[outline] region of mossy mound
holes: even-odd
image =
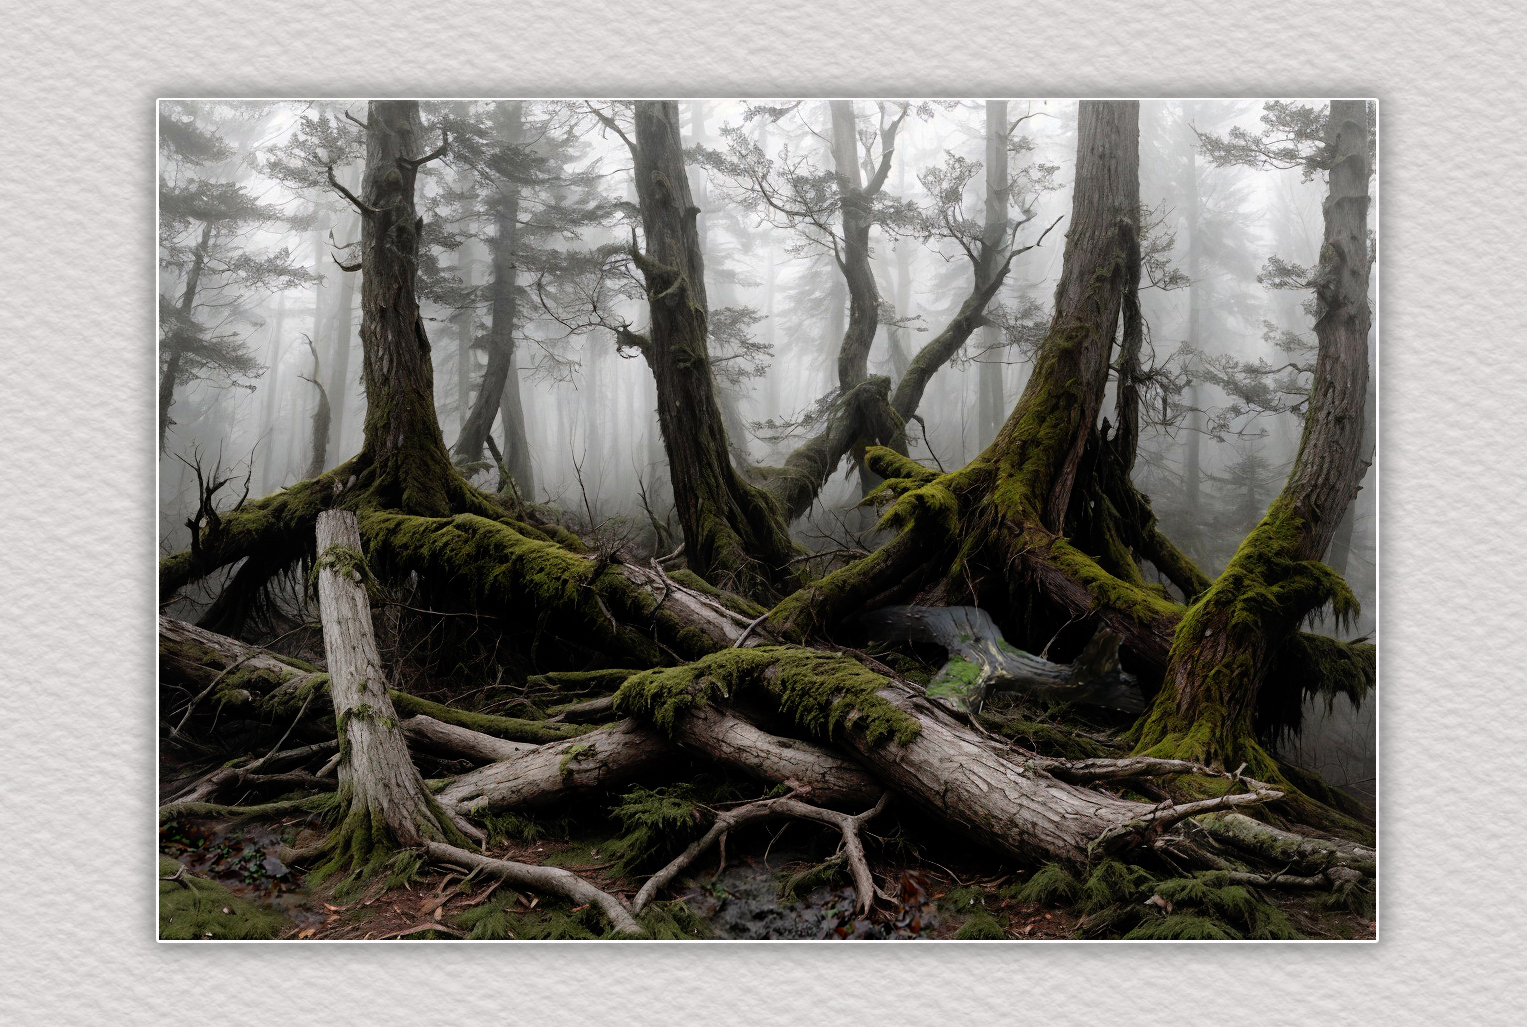
[[[159,860],[159,938],[163,940],[242,940],[274,938],[291,923],[281,914],[238,897],[221,884],[185,873],[179,861],[162,856]]]

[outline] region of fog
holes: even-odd
[[[616,325],[644,326],[647,307],[624,251],[637,229],[630,155],[618,130],[618,104],[596,101],[426,102],[426,137],[454,134],[447,155],[422,169],[418,186],[426,252],[420,267],[439,419],[448,447],[459,437],[489,361],[495,240],[505,224],[495,203],[512,190],[516,234],[511,385],[522,414],[496,417],[490,435],[506,456],[517,446],[529,461],[527,500],[577,532],[601,532],[648,556],[672,547],[676,532],[651,370],[636,352],[617,346]],[[278,102],[174,101],[161,106],[159,287],[164,339],[189,318],[196,341],[175,369],[161,345],[160,550],[185,550],[199,497],[198,474],[232,479],[224,501],[261,497],[347,459],[360,448],[366,400],[360,385],[360,274],[353,272],[359,216],[326,178],[358,190],[364,99]],[[1148,335],[1137,484],[1149,495],[1164,530],[1211,574],[1218,572],[1282,486],[1298,446],[1314,343],[1308,291],[1281,287],[1280,268],[1318,264],[1325,183],[1296,169],[1217,168],[1202,152],[1199,135],[1260,128],[1263,101],[1142,101],[1140,115],[1140,192],[1149,236],[1142,304]],[[833,172],[832,118],[826,101],[706,100],[680,103],[706,269],[715,373],[737,462],[773,467],[814,430],[837,382],[835,358],[848,318],[849,293],[833,256],[834,239],[805,204],[812,183]],[[961,467],[989,443],[1023,389],[1060,273],[1076,150],[1076,103],[1068,100],[1007,100],[1007,209],[1021,253],[988,312],[990,319],[931,380],[908,431],[910,456],[931,467]],[[913,101],[897,133],[869,244],[882,309],[868,370],[899,381],[915,352],[949,322],[972,285],[968,243],[981,232],[991,150],[986,101]],[[1345,700],[1307,720],[1299,758],[1372,801],[1373,705],[1355,712]],[[794,532],[808,549],[866,548],[875,542],[857,471],[846,460]],[[1370,469],[1345,532],[1329,557],[1364,605],[1343,636],[1369,635],[1376,627],[1374,472]],[[896,103],[854,102],[866,172],[873,173]],[[486,456],[462,467],[481,487],[497,488],[500,468]],[[750,175],[766,169],[773,205]]]

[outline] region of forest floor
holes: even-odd
[[[1033,872],[974,849],[952,847],[914,860],[870,859],[877,883],[889,894],[866,919],[854,915],[854,894],[846,877],[821,872],[824,854],[831,857],[830,840],[805,823],[743,831],[728,846],[724,867],[714,849],[660,898],[671,936],[701,939],[957,939],[1057,940],[1077,938],[1081,917],[1067,906],[1018,901],[1015,894]],[[234,895],[281,916],[274,938],[311,940],[520,940],[596,938],[606,929],[594,910],[487,881],[426,867],[378,878],[359,895],[344,901],[276,858],[281,842],[304,844],[319,836],[317,819],[296,817],[275,823],[185,818],[168,823],[160,832],[160,853],[183,864],[189,874],[217,881]],[[488,847],[488,855],[521,862],[565,867],[624,899],[632,898],[644,877],[616,874],[609,850],[617,825],[562,820],[543,833],[529,825],[526,839]],[[1377,924],[1359,913],[1319,910],[1302,897],[1269,893],[1304,939],[1373,940]]]
[[[894,802],[864,830],[868,863],[882,896],[867,917],[856,916],[847,862],[837,858],[839,833],[804,821],[768,822],[731,832],[721,853],[714,846],[660,894],[641,919],[657,937],[732,939],[978,939],[1051,940],[1117,936],[1169,910],[1139,903],[1152,892],[1140,892],[1116,927],[1102,928],[1083,919],[1079,880],[1070,901],[1026,902],[1022,889],[1042,871],[968,843],[907,804]],[[320,819],[299,815],[277,821],[183,818],[160,826],[162,938],[268,937],[311,940],[577,939],[603,937],[609,926],[597,910],[426,866],[406,854],[370,881],[347,889],[313,882],[278,857],[283,846],[304,847],[320,839]],[[522,863],[561,866],[628,901],[648,877],[704,831],[715,811],[764,797],[767,786],[718,775],[710,765],[678,755],[676,763],[654,780],[627,782],[605,793],[546,810],[490,816],[484,823],[493,839],[485,854]],[[1123,717],[999,694],[981,714],[984,727],[1039,755],[1080,758],[1127,755],[1117,738]],[[458,657],[463,652],[389,614],[379,618],[385,645],[409,692],[480,712],[542,718],[576,696],[537,697],[520,688],[438,687],[429,669],[439,659],[408,639],[423,638]],[[1324,908],[1314,894],[1262,891],[1284,916],[1292,936],[1311,939],[1375,939],[1373,914]],[[213,766],[180,763],[172,746],[161,751],[161,794],[173,795]],[[314,664],[322,659],[322,636],[312,629],[289,632],[281,648]],[[942,656],[912,649],[894,658],[925,682]],[[473,764],[422,756],[420,769],[427,779],[460,774]],[[223,885],[200,896],[175,879],[177,861],[187,874]],[[639,820],[620,821],[616,807],[646,809],[646,841]],[[280,795],[227,795],[225,802],[272,801]]]

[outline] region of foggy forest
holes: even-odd
[[[1375,103],[1362,100],[334,100],[161,100],[158,112],[159,937],[164,939],[1373,939],[1376,929]]]

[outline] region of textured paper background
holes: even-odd
[[[0,871],[0,1019],[8,1023],[791,1023],[816,1020],[1092,1023],[1507,1023],[1524,991],[1520,940],[1522,691],[1520,489],[1522,235],[1521,14],[1502,3],[1029,3],[618,3],[70,4],[5,0],[4,198],[0,485],[4,810]],[[153,101],[157,95],[1379,95],[1383,151],[1381,327],[1382,563],[1382,941],[1376,945],[421,946],[155,945],[153,866]]]

